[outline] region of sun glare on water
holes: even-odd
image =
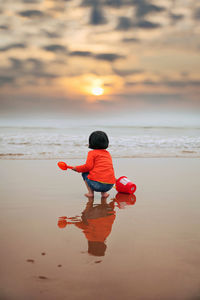
[[[92,94],[96,96],[99,96],[103,94],[104,93],[104,89],[100,87],[95,87],[93,88],[92,89]]]

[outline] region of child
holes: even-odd
[[[106,192],[112,188],[116,180],[115,177],[114,172],[111,155],[106,149],[109,145],[109,141],[107,136],[105,132],[99,131],[95,131],[90,135],[89,140],[89,148],[94,149],[90,151],[89,150],[86,162],[84,165],[76,166],[72,170],[79,172],[81,172],[87,188],[89,192],[84,196],[89,197],[94,197],[94,191],[101,192],[102,197],[106,198],[110,195]]]

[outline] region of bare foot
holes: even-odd
[[[104,192],[102,192],[101,195],[103,198],[106,198],[110,195],[108,193]]]
[[[85,196],[89,198],[95,197],[94,196],[94,194],[90,193],[85,194]]]

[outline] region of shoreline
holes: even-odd
[[[176,155],[178,156],[163,156],[165,155],[159,156],[118,156],[112,155],[112,158],[115,159],[163,159],[171,159],[175,158],[182,159],[180,158],[187,159],[196,159],[200,158],[200,155],[196,156],[187,156],[192,153],[188,151],[188,155],[182,156]],[[26,160],[24,161],[33,160],[45,160],[43,161],[51,160],[49,161],[55,160],[59,160],[64,159],[62,160],[68,159],[73,160],[71,159],[79,160],[77,159],[83,160],[81,159],[86,159],[86,155],[85,157],[66,157],[66,159],[63,155],[62,158],[17,158],[19,157],[6,158],[7,155],[1,154],[0,155],[0,161],[3,160],[22,160],[20,161]],[[24,154],[18,154],[15,156],[24,156]]]

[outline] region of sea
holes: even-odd
[[[109,150],[114,158],[138,158],[142,157],[146,158],[167,157],[181,157],[196,158],[200,157],[200,127],[193,124],[185,125],[181,124],[163,124],[160,121],[159,124],[151,123],[142,124],[128,120],[120,122],[116,119],[112,120],[92,119],[70,119],[62,120],[49,120],[41,122],[41,120],[30,120],[14,122],[0,122],[0,159],[54,159],[65,160],[63,159],[86,158],[88,150],[88,138],[91,132],[98,130],[106,131],[110,141]]]

